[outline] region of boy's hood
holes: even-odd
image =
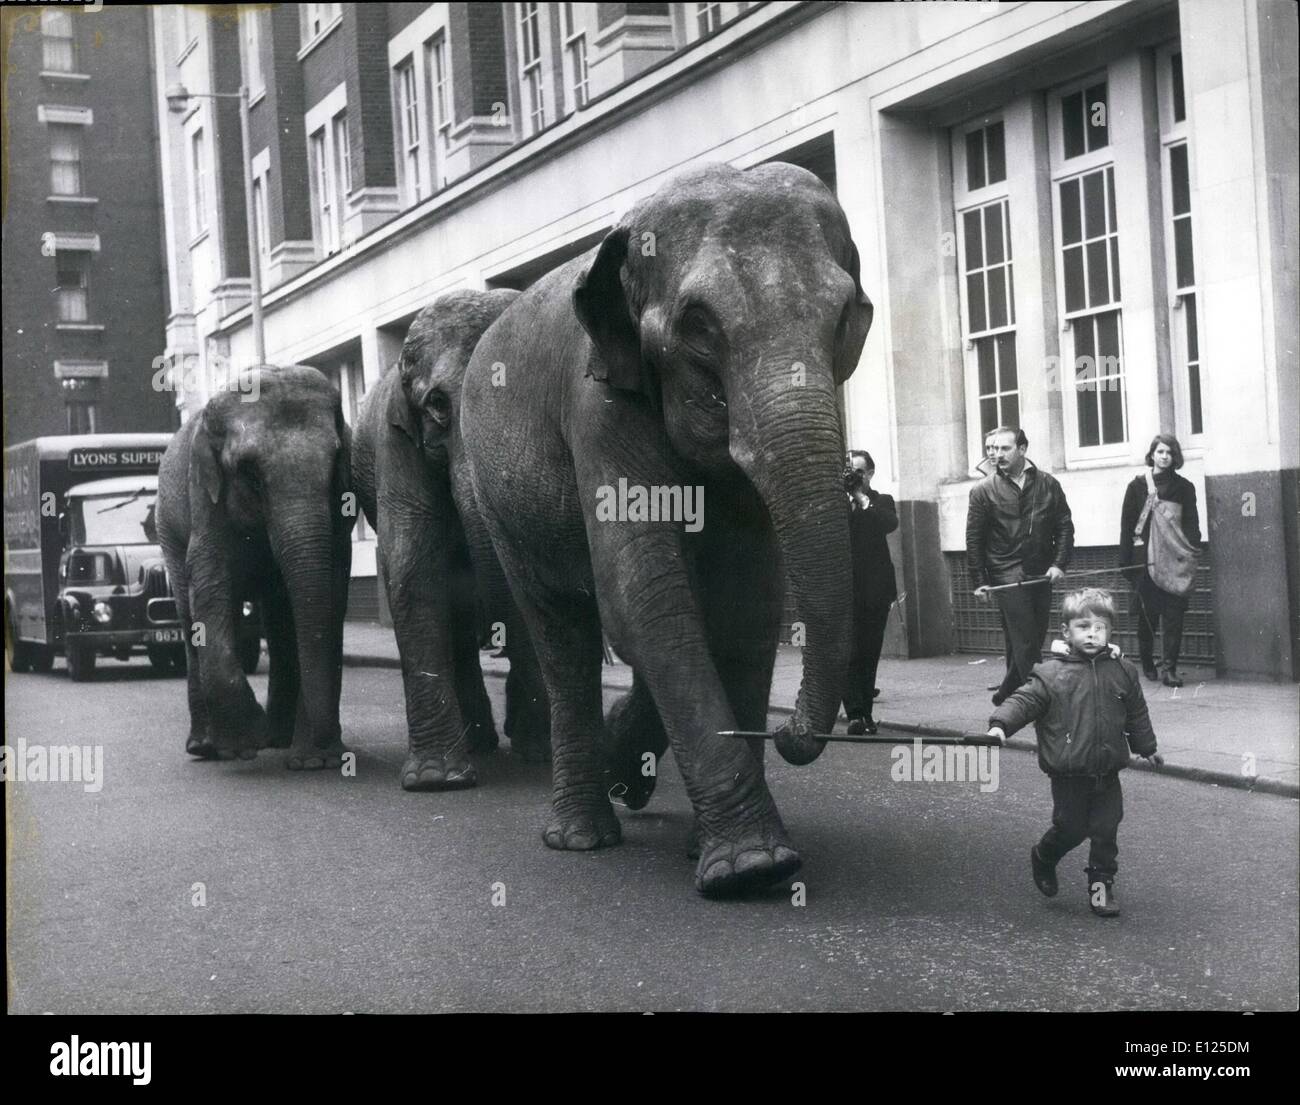
[[[1064,641],[1059,639],[1052,642],[1051,646],[1052,658],[1063,662],[1084,664],[1103,659],[1116,659],[1109,653],[1109,648],[1105,648],[1092,659],[1072,651]]]

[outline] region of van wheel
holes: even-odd
[[[55,658],[53,648],[43,645],[30,645],[31,665],[33,671],[39,673],[47,673],[52,670]]]
[[[95,669],[97,656],[93,645],[85,645],[70,641],[66,646],[66,657],[68,670],[72,680],[78,682],[84,682],[91,679]]]
[[[161,645],[149,645],[146,650],[151,665],[156,672],[163,675],[184,674],[186,669],[184,650],[175,646]]]
[[[6,661],[10,671],[17,673],[25,673],[31,670],[32,664],[32,658],[27,644],[14,639],[11,633],[7,631],[5,641]]]

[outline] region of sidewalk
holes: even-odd
[[[1143,686],[1165,764],[1160,772],[1205,783],[1255,790],[1295,798],[1300,796],[1300,686],[1218,679],[1212,669],[1188,667],[1180,670],[1187,686],[1176,691],[1144,680]],[[948,656],[909,660],[882,659],[877,680],[882,692],[874,713],[883,730],[899,731],[900,737],[985,731],[991,708],[986,685],[997,681],[1002,672],[1002,658],[957,654]],[[344,628],[344,663],[349,666],[400,667],[393,631],[376,623],[348,621]],[[796,647],[782,645],[777,658],[771,698],[771,713],[788,714],[795,700],[800,676],[800,653]],[[605,665],[601,681],[607,689],[629,688],[632,673],[625,664]],[[480,655],[485,676],[504,678],[509,664],[485,652]],[[1030,728],[1011,738],[1007,746],[1032,751],[1036,745]],[[1144,760],[1133,763],[1134,770],[1153,770]]]

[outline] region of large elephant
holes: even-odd
[[[498,740],[479,662],[479,615],[502,627],[510,661],[505,726],[514,754],[536,762],[549,756],[549,711],[537,667],[475,503],[459,431],[460,395],[465,369],[481,335],[519,293],[507,290],[457,291],[440,297],[412,320],[399,362],[368,395],[359,416],[353,444],[353,479],[364,512],[377,532],[378,552],[402,664],[410,744],[400,781],[406,790],[434,790],[473,786],[478,778],[468,753],[493,750]]]
[[[787,761],[808,762],[819,754],[837,713],[848,659],[851,578],[841,473],[843,449],[836,390],[856,367],[872,318],[847,220],[833,195],[811,173],[787,164],[768,164],[744,171],[714,164],[679,176],[634,208],[597,248],[554,271],[527,290],[486,333],[471,359],[462,395],[462,426],[477,498],[534,640],[551,700],[554,777],[553,818],[542,834],[551,848],[588,849],[620,842],[620,828],[607,794],[645,793],[638,783],[644,755],[670,741],[695,811],[700,850],[696,889],[715,897],[780,880],[801,865],[765,782],[761,744],[717,736],[719,730],[764,730],[781,613],[784,569],[806,629],[802,682],[794,713],[774,737]],[[610,713],[607,775],[601,749],[601,621],[611,641],[636,672],[631,694]]]
[[[290,769],[339,766],[343,754],[339,718],[343,628],[356,509],[351,491],[350,439],[337,390],[315,368],[262,366],[239,378],[239,388],[220,392],[174,436],[161,462],[156,516],[159,536],[187,640],[188,685],[191,725],[186,750],[200,758],[252,758],[261,747],[288,747]],[[240,666],[236,631],[243,602],[260,602],[270,661],[267,709],[259,706]]]

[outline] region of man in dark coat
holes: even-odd
[[[876,733],[878,728],[872,714],[876,675],[889,615],[897,595],[895,576],[886,536],[899,527],[895,503],[891,496],[873,490],[870,485],[875,472],[873,460],[868,452],[856,450],[849,454],[849,466],[845,474],[845,487],[848,498],[850,541],[853,575],[853,642],[844,703],[850,734]]]
[[[1065,494],[1056,479],[1027,461],[1027,437],[1022,430],[1000,426],[986,435],[986,454],[996,461],[997,471],[971,488],[967,522],[967,562],[976,597],[985,603],[996,597],[1013,661],[992,700],[997,707],[1026,680],[1039,659],[1049,622],[1052,585],[1063,578],[1073,550],[1074,526]],[[991,593],[988,588],[1045,576],[1048,581]]]

